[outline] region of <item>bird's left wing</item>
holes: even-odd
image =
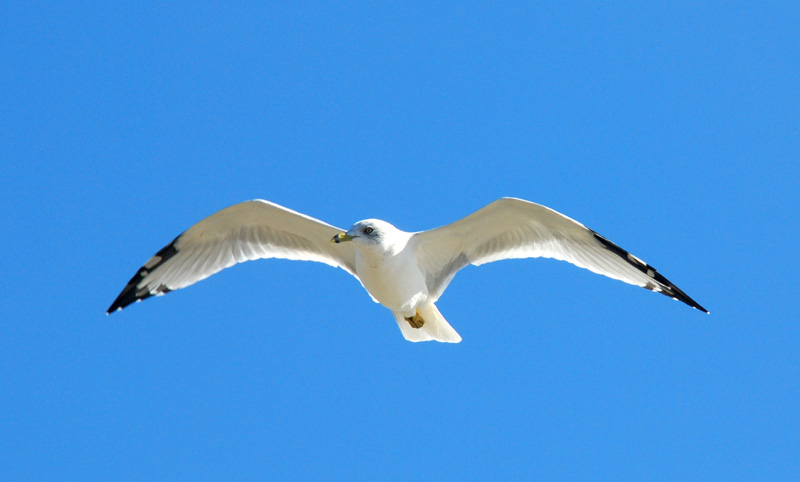
[[[263,258],[279,258],[322,262],[335,267],[339,266],[355,276],[355,251],[351,243],[330,244],[331,237],[342,230],[316,219],[264,200],[254,200],[233,205],[202,220],[177,237],[142,266],[108,309],[109,313],[150,296],[163,294],[195,283],[239,262]]]
[[[411,241],[416,247],[419,266],[425,277],[428,289],[437,300],[457,271],[469,264],[478,265],[503,259],[541,257],[563,260],[597,273],[667,295],[702,311],[707,311],[649,265],[597,233],[577,222],[547,207],[520,199],[502,198],[458,221],[442,227],[414,234]]]

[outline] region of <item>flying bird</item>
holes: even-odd
[[[462,339],[440,313],[435,304],[457,272],[469,264],[478,265],[505,259],[542,257],[563,260],[596,273],[666,295],[706,313],[705,309],[649,265],[591,229],[545,206],[515,198],[502,198],[460,220],[428,231],[405,232],[382,220],[370,219],[357,222],[346,232],[329,224],[265,200],[252,200],[228,207],[195,224],[150,258],[136,273],[108,309],[107,315],[134,302],[189,286],[239,262],[263,258],[279,258],[320,262],[343,269],[357,278],[373,299],[391,311],[404,337],[413,342],[433,340],[456,343]]]

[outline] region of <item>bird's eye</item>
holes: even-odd
[[[374,229],[373,227],[369,226],[364,229],[365,234],[369,234],[368,235],[373,233]]]

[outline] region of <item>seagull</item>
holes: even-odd
[[[596,273],[669,296],[705,313],[705,309],[648,264],[582,224],[545,206],[517,198],[501,198],[460,220],[428,231],[405,232],[382,220],[368,219],[357,222],[346,232],[322,221],[265,200],[246,201],[221,210],[190,227],[152,257],[138,270],[108,309],[107,315],[154,295],[161,295],[193,284],[237,263],[262,258],[278,258],[321,262],[344,270],[356,277],[373,299],[391,311],[405,339],[414,342],[433,340],[458,344],[462,339],[445,319],[435,305],[457,272],[468,265],[477,265],[507,259],[544,257],[563,260]]]

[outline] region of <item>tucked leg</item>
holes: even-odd
[[[409,317],[404,317],[407,322],[414,328],[418,329],[422,327],[424,325],[425,321],[421,316],[418,311],[413,316]]]

